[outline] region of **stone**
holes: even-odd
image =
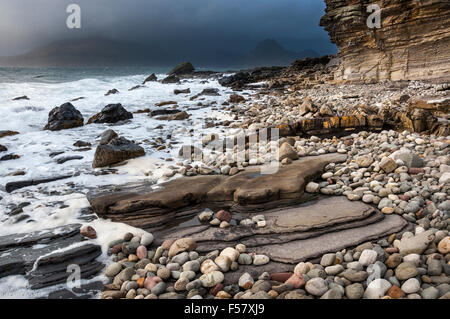
[[[146,247],[142,245],[137,248],[136,253],[137,257],[142,260],[142,259],[146,259],[148,255],[148,252]]]
[[[359,261],[363,266],[367,266],[373,264],[377,259],[377,252],[373,250],[371,250],[365,249],[361,254]]]
[[[320,263],[323,267],[325,267],[333,265],[336,259],[336,254],[332,253],[330,253],[322,256]]]
[[[171,270],[165,267],[161,268],[159,268],[157,272],[157,276],[163,280],[166,280],[170,278],[171,274]]]
[[[153,73],[145,79],[142,84],[144,85],[145,84],[148,82],[154,82],[158,80],[156,75],[154,74],[156,73]]]
[[[256,266],[264,265],[268,263],[269,263],[270,259],[268,256],[264,255],[255,255],[253,258],[253,264]]]
[[[439,243],[437,248],[440,253],[444,255],[449,253],[450,251],[450,236],[446,236],[448,237],[443,238]]]
[[[245,290],[252,288],[254,281],[252,277],[249,273],[248,274],[247,272],[240,276],[238,283],[239,287],[240,287]]]
[[[303,262],[298,263],[294,269],[294,274],[301,275],[308,273],[310,270],[310,269],[309,265]]]
[[[333,288],[329,290],[319,298],[322,299],[328,299],[337,300],[342,299],[343,294],[342,293],[338,288]]]
[[[305,190],[306,192],[311,193],[315,193],[319,192],[320,188],[319,184],[318,183],[310,182],[306,185]]]
[[[102,144],[97,147],[94,157],[93,166],[95,168],[103,167],[122,162],[126,160],[146,155],[143,148],[126,139],[122,137],[113,139],[107,144]]]
[[[229,223],[230,222],[232,217],[230,213],[229,212],[224,210],[220,210],[220,211],[216,213],[216,218],[220,220],[221,221],[225,221]]]
[[[201,265],[200,269],[201,273],[206,274],[215,271],[219,271],[220,269],[214,262],[214,261],[210,259],[206,259]]]
[[[395,274],[396,278],[402,281],[402,280],[406,280],[410,278],[414,277],[418,275],[418,271],[416,267],[412,264],[407,262],[402,262],[395,270]]]
[[[422,291],[420,295],[421,295],[423,299],[435,299],[439,298],[439,290],[436,288],[431,286],[423,290]]]
[[[187,252],[192,251],[196,249],[197,245],[195,240],[191,238],[183,238],[176,240],[170,247],[168,255],[169,257],[170,258],[182,252],[189,251]]]
[[[81,235],[85,237],[90,239],[94,239],[97,238],[97,234],[94,228],[90,226],[86,225],[82,227],[81,226],[80,231]]]
[[[373,156],[369,154],[367,155],[361,156],[357,158],[356,159],[356,163],[357,163],[359,167],[364,167],[362,168],[369,167],[373,162]]]
[[[167,287],[167,284],[164,282],[159,282],[151,289],[151,293],[157,296],[161,295],[162,294],[166,291]]]
[[[196,272],[200,270],[200,262],[199,264],[198,260],[191,260],[183,264],[183,271],[192,271]]]
[[[389,173],[393,172],[398,166],[396,162],[391,158],[384,158],[380,163],[380,167],[384,172]]]
[[[279,149],[278,161],[282,161],[283,159],[288,158],[292,160],[296,160],[298,159],[298,155],[296,151],[289,143],[285,142],[286,143],[283,143]]]
[[[220,256],[225,256],[229,258],[232,262],[237,261],[239,256],[239,252],[235,249],[231,247],[226,247],[220,254]]]
[[[401,255],[416,254],[422,254],[426,250],[429,245],[434,239],[434,230],[428,230],[417,235],[409,238],[402,238],[398,246]]]
[[[220,255],[214,261],[215,264],[219,267],[222,272],[226,272],[229,271],[232,263],[233,262],[228,256]]]
[[[423,160],[410,150],[408,149],[402,149],[393,153],[388,157],[392,158],[395,162],[397,160],[401,160],[408,168],[413,167],[423,167]]]
[[[420,282],[415,278],[411,278],[407,280],[402,284],[401,289],[403,291],[407,294],[411,294],[416,293],[420,290]]]
[[[358,283],[354,283],[345,287],[345,295],[346,295],[348,299],[360,299],[363,297],[364,293],[364,288],[362,284]]]
[[[294,274],[285,281],[285,284],[291,284],[294,288],[295,289],[299,289],[305,286],[306,281],[302,275],[298,275]]]
[[[150,233],[143,233],[141,237],[140,243],[142,246],[146,246],[146,247],[152,244],[153,240],[154,240],[154,236]]]
[[[202,275],[199,279],[201,282],[203,287],[205,287],[209,288],[214,286],[219,283],[220,283],[224,280],[224,276],[222,272],[218,271],[213,271]]]
[[[117,275],[122,269],[122,265],[120,263],[116,262],[113,263],[107,267],[105,271],[105,275],[109,277],[113,277]]]
[[[198,217],[201,222],[205,222],[209,221],[212,217],[214,213],[210,210],[206,210],[202,212]]]
[[[405,295],[405,293],[397,286],[392,286],[389,290],[387,294],[387,295],[393,299],[400,299],[404,297]]]
[[[45,130],[57,131],[67,129],[83,126],[84,121],[83,117],[79,111],[70,103],[65,103],[60,106],[55,108],[50,111],[48,118],[48,122],[44,129]]]
[[[390,268],[395,268],[402,262],[402,258],[400,254],[396,253],[390,255],[385,262],[386,265]]]
[[[238,258],[238,264],[243,265],[251,265],[253,263],[253,259],[252,258],[249,254],[243,253],[241,253]]]
[[[177,76],[189,74],[193,73],[195,70],[194,66],[189,62],[183,62],[175,67],[166,74],[170,76],[173,75],[177,75]]]
[[[385,295],[388,290],[392,287],[391,283],[385,279],[378,278],[378,279],[373,280],[367,287],[364,293],[364,298],[367,299],[379,299]]]
[[[306,284],[305,288],[307,292],[315,296],[321,297],[328,289],[328,285],[327,282],[323,279],[319,277],[316,278],[310,279],[310,280],[306,282]]]
[[[147,290],[151,291],[155,285],[163,281],[162,280],[162,279],[157,276],[153,276],[151,277],[147,277],[144,282],[144,286]]]
[[[110,104],[104,107],[101,112],[93,116],[88,120],[87,124],[98,123],[115,123],[133,118],[133,114],[129,112],[120,104]]]

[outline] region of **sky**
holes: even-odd
[[[210,50],[237,52],[246,52],[255,47],[258,42],[268,38],[274,38],[287,49],[297,51],[311,48],[321,54],[336,53],[336,48],[330,41],[327,33],[319,24],[320,17],[324,14],[325,4],[320,0],[0,0],[0,56],[7,56],[21,54],[57,40],[98,36],[116,40],[125,40],[159,46],[169,50]],[[81,9],[81,29],[68,29],[65,23],[69,15],[66,11],[69,4],[78,4]]]

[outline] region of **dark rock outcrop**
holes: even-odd
[[[8,193],[10,193],[18,189],[25,188],[23,187],[35,186],[40,184],[49,183],[51,182],[69,178],[73,176],[71,175],[67,175],[63,176],[55,177],[43,179],[38,179],[28,180],[24,181],[10,182],[5,185],[5,188]]]
[[[170,75],[168,76],[161,81],[161,83],[166,84],[175,84],[180,82],[180,78],[178,76],[174,75]]]
[[[177,76],[189,74],[193,73],[195,70],[194,66],[189,62],[185,62],[180,64],[167,73],[167,75],[172,76],[170,75],[175,75]]]
[[[8,130],[0,130],[0,138],[3,138],[4,137],[18,135],[19,133],[19,132]]]
[[[0,237],[0,254],[6,253],[8,258],[0,258],[0,277],[12,275],[25,275],[31,285],[31,289],[37,289],[50,286],[57,284],[66,282],[71,273],[67,271],[69,266],[74,264],[79,266],[81,271],[81,278],[85,279],[92,278],[105,266],[96,260],[101,254],[101,250],[100,246],[88,243],[69,248],[70,245],[85,241],[80,233],[80,225],[75,224],[26,234],[17,234],[4,236]]]
[[[320,23],[328,32],[332,41],[339,47],[339,57],[343,60],[335,74],[335,79],[359,82],[376,82],[386,80],[404,80],[449,79],[450,57],[450,5],[448,0],[419,1],[399,0],[377,2],[381,10],[381,28],[369,28],[367,22],[371,13],[366,8],[375,2],[368,0],[359,1],[345,0],[325,0],[327,6],[326,13],[322,18]]]
[[[4,152],[8,150],[6,146],[0,144],[0,152]]]
[[[282,67],[262,67],[249,70],[241,71],[233,75],[229,76],[222,77],[219,81],[222,86],[231,87],[235,89],[241,89],[245,88],[249,84],[254,83],[262,81],[266,81],[274,78],[281,74],[281,72],[286,68]]]
[[[83,126],[83,122],[84,122],[82,114],[70,103],[66,103],[58,107],[57,107],[50,111],[48,119],[48,124],[44,128],[44,130],[58,131],[59,130],[68,129]]]
[[[146,155],[143,148],[128,140],[122,137],[117,137],[112,139],[106,144],[100,144],[97,148],[94,156],[93,167],[96,168],[103,167],[122,162],[126,160]]]
[[[114,95],[112,94],[117,94],[120,92],[116,89],[112,89],[108,91],[105,95],[105,96]]]
[[[5,155],[1,157],[0,156],[0,161],[7,161],[16,159],[20,158],[20,156],[16,154],[9,154]]]
[[[154,74],[156,73],[153,73],[145,79],[142,84],[144,85],[145,84],[148,82],[154,82],[158,80],[156,75]]]
[[[30,99],[26,96],[22,96],[18,97],[11,99],[14,101],[24,100],[28,100]]]
[[[103,108],[101,112],[93,116],[88,120],[87,124],[98,123],[114,123],[125,120],[131,119],[133,118],[133,114],[129,112],[120,104],[109,104]]]

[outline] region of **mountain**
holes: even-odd
[[[293,52],[286,50],[277,42],[273,39],[267,39],[262,41],[245,57],[244,64],[249,67],[264,66],[286,66],[291,64],[295,60],[307,57],[317,57],[320,55],[318,53],[312,50],[307,50],[300,52]]]
[[[82,66],[138,66],[169,67],[182,61],[191,61],[196,67],[222,67],[243,68],[265,66],[287,66],[297,59],[301,58],[319,56],[316,52],[309,50],[301,52],[295,52],[287,51],[273,39],[268,39],[261,42],[249,53],[239,52],[237,47],[232,50],[221,50],[190,45],[181,41],[174,41],[168,50],[157,46],[153,43],[145,44],[112,40],[98,37],[79,39],[61,40],[36,49],[26,54],[12,57],[0,57],[0,66],[54,66],[59,67]]]
[[[111,40],[103,38],[94,37],[95,38],[63,40],[57,41],[43,47],[41,47],[26,54],[12,57],[0,57],[0,65],[7,66],[123,66],[146,65],[152,66],[171,65],[171,60],[170,55],[160,48],[153,46],[147,46],[135,43],[129,42]]]

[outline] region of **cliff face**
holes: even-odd
[[[320,23],[329,33],[331,39],[339,48],[339,56],[342,60],[341,64],[335,73],[335,79],[370,83],[386,80],[450,80],[450,0],[384,0],[380,1],[370,0],[325,0],[327,6],[326,13],[322,18]],[[367,6],[376,3],[381,7],[381,28],[368,28],[367,19],[371,13],[367,13]]]

